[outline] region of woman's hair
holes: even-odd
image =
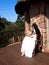
[[[34,27],[35,30],[37,35],[37,43],[35,47],[35,54],[41,51],[42,47],[40,47],[41,43],[41,39],[39,38],[41,38],[41,34],[39,29],[36,23],[35,23],[31,26]]]
[[[39,29],[36,23],[33,23],[32,28],[33,26],[35,30],[37,35],[37,40],[39,40],[41,36],[40,30]]]

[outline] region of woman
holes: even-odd
[[[31,34],[30,38],[29,36],[25,36],[22,43],[21,50],[21,54],[22,52],[21,56],[25,55],[25,57],[31,58],[32,56],[33,51],[34,52],[36,42],[38,34],[37,33],[36,25],[35,22],[32,26],[32,34]],[[27,32],[30,32],[31,33],[30,31]]]

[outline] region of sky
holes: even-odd
[[[18,13],[17,15],[14,8],[15,6],[15,5],[17,2],[17,0],[0,0],[0,16],[5,18],[9,21],[14,22],[17,20]]]

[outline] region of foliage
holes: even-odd
[[[23,39],[24,35],[23,36],[24,32],[24,27],[25,29],[24,22],[24,18],[22,18],[19,14],[18,17],[16,21],[17,22],[10,22],[6,20],[8,19],[2,18],[1,17],[2,26],[0,23],[0,30],[1,28],[0,33],[0,47],[8,44],[10,39],[13,39],[14,36],[15,41],[17,41]],[[3,25],[4,25],[4,26],[3,27]]]
[[[24,22],[24,18],[22,18],[19,14],[16,22],[15,21],[17,29],[23,29],[24,31],[25,26]]]
[[[6,20],[8,19],[2,18],[1,17],[1,22],[4,24],[5,28],[2,26],[2,28],[0,24],[0,29],[2,29],[5,31],[15,30],[22,29],[24,30],[25,27],[24,22],[24,18],[22,18],[19,14],[18,17],[16,21],[17,22],[11,22]],[[1,31],[2,30],[0,30],[0,31]]]
[[[0,20],[0,31],[2,31],[5,27],[4,23],[1,21],[1,17]]]

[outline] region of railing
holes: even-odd
[[[13,30],[11,31],[3,31],[5,32],[1,31],[0,34],[0,46],[2,46],[12,43],[19,41],[22,41],[24,36],[25,35],[23,30]]]

